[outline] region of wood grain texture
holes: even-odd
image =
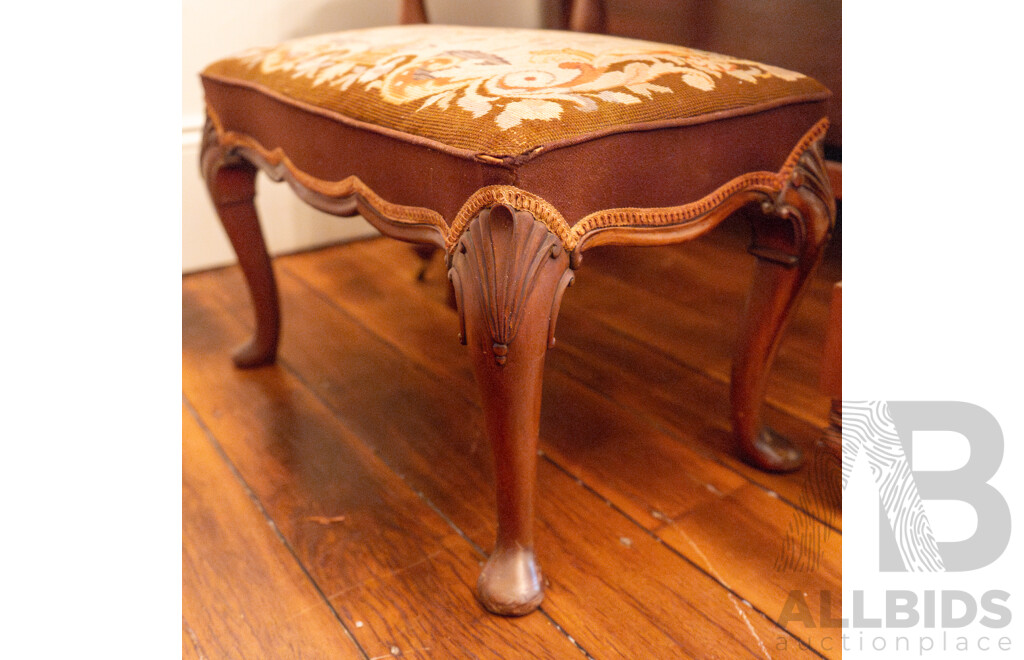
[[[370,658],[401,654],[408,657],[446,657],[445,648],[480,657],[560,657],[578,653],[574,645],[542,616],[508,623],[485,614],[463,582],[479,569],[473,558],[484,559],[365,444],[359,441],[296,377],[275,366],[241,373],[223,359],[223,350],[247,332],[245,326],[220,306],[227,297],[210,277],[188,278],[184,295],[184,389],[195,408],[320,589],[335,604],[341,619]],[[425,592],[433,602],[450,603],[451,607],[423,607]],[[379,408],[371,411],[377,421],[382,416]],[[357,360],[348,365],[358,375]],[[419,584],[409,576],[421,576]]]
[[[207,658],[206,654],[202,652],[194,632],[183,617],[182,634],[182,654],[183,660],[198,660],[201,658]]]
[[[556,237],[530,213],[508,206],[499,205],[481,211],[467,227],[451,258],[449,277],[457,300],[461,327],[460,342],[466,344],[482,403],[486,433],[495,463],[497,538],[478,580],[477,595],[483,605],[493,612],[517,617],[535,610],[543,599],[543,576],[534,551],[534,520],[537,454],[544,362],[552,338],[558,297],[572,279],[569,258]]]
[[[703,370],[685,364],[686,355],[671,356],[593,317],[588,306],[579,304],[577,293],[595,288],[589,277],[598,269],[586,267],[580,279],[565,296],[556,347],[549,353],[545,403],[541,410],[545,424],[561,425],[563,433],[543,437],[545,451],[560,454],[566,465],[579,465],[578,455],[605,446],[614,467],[637,492],[649,492],[648,483],[652,470],[663,473],[671,503],[658,502],[653,508],[672,514],[680,502],[694,502],[707,493],[705,483],[727,493],[729,477],[695,479],[699,487],[679,491],[678,466],[704,466],[707,462],[694,462],[694,454],[708,456],[796,504],[804,481],[802,475],[773,475],[748,467],[737,455],[729,432],[727,358],[721,380],[709,378]],[[419,365],[465,385],[466,396],[472,397],[472,374],[461,348],[443,337],[452,335],[456,315],[446,307],[442,268],[433,270],[434,284],[415,282],[418,269],[401,245],[383,241],[352,244],[329,254],[294,255],[281,260],[281,267],[315,288]],[[592,437],[573,431],[566,403],[588,397],[601,430],[623,426],[616,418],[625,409],[647,419],[657,428],[642,435],[661,442],[654,451],[678,457],[653,468],[648,456],[617,452],[614,444],[600,444],[604,431]],[[775,426],[811,452],[821,428],[780,412],[771,419]],[[745,278],[749,271],[740,270],[730,275],[724,273],[726,300],[703,313],[737,314],[746,288],[742,285],[729,287],[728,281]],[[650,261],[662,262],[689,253],[677,248],[620,251],[639,269]],[[680,287],[699,283],[700,267],[692,264],[682,270]],[[678,303],[665,299],[651,312],[657,316],[679,316]],[[726,342],[708,350],[727,356],[732,347]],[[716,242],[732,246],[734,236],[715,235]],[[637,436],[620,433],[616,436],[629,438],[627,448],[635,449]],[[701,257],[714,263],[716,251],[706,248]],[[623,313],[638,326],[648,317]],[[397,306],[382,292],[388,291],[405,301]],[[814,309],[801,320],[810,327]],[[818,368],[813,358],[806,362],[808,370]],[[795,378],[814,378],[803,371]],[[820,410],[810,417],[823,421]],[[632,476],[627,476],[630,465],[635,466]],[[828,401],[817,393],[817,402]],[[640,518],[646,513],[630,511]],[[787,396],[789,387],[778,392]],[[559,438],[563,444],[549,444]]]
[[[225,352],[251,325],[240,274],[234,268],[192,276],[185,280],[185,387],[211,428],[312,576],[369,656],[390,655],[392,646],[410,657],[583,657],[577,644],[593,657],[794,657],[819,657],[800,646],[809,633],[791,622],[788,632],[776,625],[786,589],[839,589],[841,511],[826,511],[804,502],[806,472],[767,476],[740,463],[728,433],[728,384],[701,365],[727,363],[731,345],[715,344],[693,364],[687,351],[667,352],[645,340],[643,333],[592,313],[575,298],[596,266],[587,263],[565,298],[555,348],[548,353],[540,445],[537,547],[549,583],[542,611],[510,622],[487,615],[473,600],[472,588],[483,554],[494,543],[493,468],[469,361],[457,339],[458,317],[450,307],[443,262],[424,265],[404,246],[390,241],[372,241],[280,258],[277,263],[286,326],[278,365],[244,374],[232,369]],[[713,309],[739,311],[748,272],[729,273],[731,235],[714,233],[705,241],[669,249],[611,251],[605,278],[630,289],[629,269],[674,268],[673,259],[687,261],[671,291],[683,292],[707,268],[723,279],[712,291]],[[820,569],[809,575],[773,571],[772,564],[794,519],[808,521],[817,536],[830,535]],[[811,446],[819,433],[805,410],[798,417],[776,408],[773,425]],[[644,313],[669,316],[688,304],[705,305],[698,295],[679,301],[659,290]],[[341,505],[365,490],[384,500],[363,515]],[[777,397],[790,398],[789,377],[816,382],[814,371],[780,378]],[[341,514],[346,520],[329,525],[306,520],[311,530],[293,522],[298,516],[329,520]],[[806,323],[808,342],[825,321],[811,313]],[[632,325],[661,322],[633,312]],[[351,562],[331,546],[358,555]]]
[[[742,304],[753,273],[754,261],[745,253],[746,239],[734,229],[715,236],[736,249],[722,252],[716,260],[710,260],[698,247],[701,241],[673,248],[650,248],[655,253],[641,261],[626,257],[622,250],[612,249],[588,254],[571,298],[567,298],[565,314],[571,306],[610,325],[622,333],[655,348],[678,361],[694,367],[723,382],[728,382]],[[827,306],[830,285],[825,271],[811,283],[793,319],[775,359],[766,397],[768,405],[819,426],[824,420],[823,397],[816,385],[816,378],[805,379],[807,373],[817,373],[823,338],[820,327],[813,323]],[[644,323],[632,323],[634,318],[642,318]]]
[[[831,600],[831,612],[836,618],[840,617],[842,588],[841,539],[840,534],[819,525],[799,529],[797,538],[806,545],[801,550],[804,555],[789,565],[780,565],[786,558],[785,542],[791,527],[798,523],[799,514],[780,500],[765,497],[761,489],[749,484],[706,506],[665,522],[656,532],[666,543],[680,550],[687,548],[687,556],[716,578],[729,585],[742,585],[734,588],[750,602],[772,607],[772,613],[778,617],[792,590],[805,594],[805,599],[818,624],[822,593],[828,593]],[[843,631],[838,628],[807,627],[800,621],[791,621],[787,627],[797,638],[810,641],[827,634],[838,640]],[[828,657],[841,657],[837,646]],[[816,536],[807,539],[803,534]]]
[[[652,508],[676,512],[711,496],[706,483],[726,492],[746,482],[741,477],[699,457],[699,453],[669,439],[656,428],[622,415],[615,404],[557,371],[547,371],[542,419],[543,431],[541,442],[545,452],[564,457],[577,476],[613,481],[625,495],[620,503],[632,516],[658,522],[648,514]],[[298,255],[281,261],[284,271],[316,286],[335,305],[349,311],[378,335],[387,338],[404,357],[453,384],[466,403],[476,403],[475,386],[460,347],[443,336],[451,337],[453,324],[450,312],[443,303],[418,296],[410,279],[406,285],[402,273],[387,275],[392,262],[384,261],[370,273],[367,260],[342,256],[330,263],[329,270],[318,272],[312,261]],[[387,300],[358,295],[356,288],[366,277],[407,298],[402,310],[393,315]],[[561,338],[548,359],[563,361],[567,343]],[[667,488],[651,490],[648,483],[660,475]],[[480,431],[460,425],[458,432],[479,438]],[[681,477],[680,466],[688,466]],[[657,502],[649,503],[652,492]],[[321,369],[331,368],[328,362]],[[594,472],[587,474],[588,465]]]
[[[608,503],[544,461],[539,476],[538,546],[552,586],[542,608],[546,613],[557,608],[573,614],[558,619],[559,624],[594,657],[616,657],[626,648],[628,657],[705,657],[699,649],[715,647],[722,657],[760,655],[758,639],[765,641],[786,634],[752,608],[738,604],[717,583],[657,541],[637,541],[632,554],[606,557],[607,549],[623,546],[622,538],[640,537],[642,530],[623,516],[609,515]],[[483,434],[481,413],[457,392],[456,384],[434,379],[427,372],[411,369],[402,354],[343,316],[332,312],[325,300],[299,294],[302,286],[285,269],[281,283],[284,300],[291,300],[291,326],[315,335],[344,336],[346,341],[320,345],[316,355],[297,347],[306,346],[308,338],[298,337],[294,346],[286,333],[279,359],[289,368],[306,375],[311,386],[349,426],[387,458],[387,463],[480,547],[491,547],[494,535],[490,457]],[[372,388],[351,372],[360,355],[372,360],[375,377],[392,387]],[[234,281],[222,297],[226,304],[235,298],[241,281]],[[611,586],[600,586],[604,574],[620,576]],[[242,320],[244,303],[234,309]],[[543,552],[545,548],[563,548],[563,552]],[[382,420],[379,410],[392,411]]]
[[[339,624],[330,608],[270,526],[221,456],[217,453],[192,414],[183,409],[183,479],[182,488],[183,554],[183,656],[188,657],[225,658],[258,657],[321,658],[364,658],[362,652]]]
[[[690,442],[681,443],[657,426],[635,418],[631,411],[651,407],[647,399],[650,372],[642,370],[658,361],[635,351],[622,360],[611,359],[617,370],[604,363],[605,375],[596,379],[594,390],[579,384],[579,351],[573,351],[573,342],[594,329],[590,336],[602,334],[590,323],[581,334],[573,330],[579,318],[574,316],[561,323],[561,338],[549,357],[553,367],[546,375],[541,447],[548,456],[583,483],[598,484],[599,494],[649,529],[660,527],[665,519],[711,508],[726,495],[750,483],[744,475],[773,477],[751,468],[733,456],[731,467],[709,455],[716,444],[722,457],[735,453],[728,431],[728,404],[724,383],[718,389],[718,435],[711,448],[705,445],[708,397],[701,392],[708,379],[687,390],[672,381],[662,384],[666,408],[682,406],[681,400],[691,394],[697,395],[684,435]],[[463,382],[463,389],[472,394],[472,382],[463,369],[455,368],[462,356],[435,339],[452,327],[438,290],[430,299],[418,296],[411,263],[403,268],[401,251],[374,268],[370,264],[392,251],[388,243],[347,246],[330,260],[310,255],[296,255],[282,260],[282,269],[305,282],[311,282],[336,305],[344,309],[405,350],[407,358]],[[356,282],[371,279],[404,299],[402,317],[410,319],[410,327],[390,315],[387,300],[358,295]],[[838,535],[835,507],[826,516],[808,506],[805,524],[814,536]],[[774,476],[796,505],[806,489],[804,472],[790,477]],[[765,611],[776,611],[786,600],[760,593],[749,596],[741,590],[742,595]],[[757,502],[749,502],[751,520],[757,520],[757,510],[779,503],[771,492],[757,487]],[[801,426],[803,443],[812,451],[818,430],[806,424],[792,423],[785,427]],[[700,561],[693,548],[675,538],[668,545],[694,561]],[[635,393],[636,409],[617,404],[628,390]],[[619,382],[631,366],[645,376]],[[788,577],[791,588],[799,588],[805,581],[799,574]],[[727,574],[717,578],[726,584],[738,583],[735,575]],[[585,351],[596,355],[598,364],[609,358],[608,352]],[[622,339],[608,338],[609,348]],[[564,366],[572,376],[561,373]]]
[[[733,432],[746,460],[757,467],[774,472],[789,472],[801,467],[804,453],[787,438],[770,427],[764,419],[764,398],[775,355],[794,311],[799,305],[803,292],[811,281],[835,226],[837,209],[829,184],[822,145],[818,141],[801,153],[780,193],[771,201],[760,204],[765,216],[752,221],[752,239],[748,251],[758,258],[739,325],[738,338],[730,378]]]

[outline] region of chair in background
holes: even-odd
[[[765,61],[809,74],[829,88],[834,94],[825,102],[830,125],[822,141],[826,160],[826,168],[837,203],[842,203],[842,114],[841,1],[825,0],[810,3],[803,0],[778,0],[769,4],[746,0],[609,0],[597,3],[574,3],[570,0],[543,0],[544,26],[551,28],[582,30],[684,45],[705,50],[728,53],[750,59]],[[833,294],[823,358],[820,389],[832,399],[829,426],[823,431],[822,442],[829,452],[841,459],[841,285],[837,284]]]
[[[842,458],[842,282],[837,282],[833,288],[823,354],[820,382],[820,389],[831,398],[831,404],[829,425],[824,431],[820,443],[841,462]]]
[[[750,252],[758,258],[753,285],[741,325],[731,387],[734,434],[744,459],[766,470],[792,470],[800,464],[800,451],[762,424],[761,409],[768,371],[783,328],[833,228],[836,210],[824,156],[829,90],[807,76],[766,64],[669,45],[583,33],[419,25],[426,17],[421,1],[403,3],[403,25],[311,37],[248,51],[212,64],[202,74],[208,117],[200,160],[210,193],[245,275],[256,311],[256,334],[233,357],[240,368],[274,361],[280,326],[276,286],[253,203],[257,170],[288,183],[305,202],[337,216],[360,214],[387,236],[444,249],[460,317],[459,339],[467,345],[479,388],[496,467],[498,536],[478,581],[478,599],[491,611],[515,616],[534,610],[543,597],[541,572],[534,553],[533,528],[537,443],[545,351],[552,346],[560,302],[586,250],[599,245],[658,245],[696,238],[742,207],[757,209]],[[579,29],[600,25],[602,4],[591,0],[574,6],[571,25]]]

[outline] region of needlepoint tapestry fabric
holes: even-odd
[[[801,74],[765,64],[676,46],[609,36],[560,31],[415,25],[355,30],[298,39],[272,46],[252,49],[214,63],[203,72],[204,77],[224,83],[244,85],[337,116],[467,152],[500,156],[517,156],[555,144],[584,140],[599,135],[665,125],[695,123],[776,106],[822,99],[829,94],[819,83]]]

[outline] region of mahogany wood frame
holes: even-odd
[[[460,340],[468,346],[482,400],[487,431],[496,466],[498,532],[496,546],[480,574],[477,592],[482,605],[494,613],[519,616],[535,609],[543,599],[542,576],[534,551],[533,527],[537,445],[545,351],[552,346],[560,302],[586,249],[600,244],[655,245],[684,241],[702,235],[744,205],[758,204],[763,214],[753,224],[752,254],[758,259],[753,284],[743,316],[732,373],[731,398],[734,435],[745,460],[763,469],[781,471],[796,469],[802,460],[799,450],[763,424],[761,412],[769,370],[783,330],[834,226],[836,208],[821,144],[827,122],[821,122],[798,144],[780,172],[757,172],[738,177],[701,200],[671,209],[608,209],[569,227],[556,209],[540,197],[512,186],[488,186],[472,194],[450,226],[431,221],[425,209],[392,206],[354,178],[326,187],[315,185],[277,154],[265,152],[259,145],[218,130],[215,116],[209,116],[203,139],[200,164],[212,199],[244,272],[255,311],[255,334],[233,357],[241,369],[273,363],[281,331],[277,288],[254,205],[256,172],[262,170],[275,180],[286,180],[305,202],[339,217],[359,213],[388,237],[445,249],[451,282],[460,316]],[[600,25],[599,3],[587,2],[574,15],[574,26]],[[426,20],[421,2],[404,3],[403,23]],[[632,223],[605,226],[600,216],[629,211]]]

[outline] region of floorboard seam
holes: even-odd
[[[596,322],[612,333],[633,343],[637,343],[666,359],[676,366],[701,378],[706,378],[720,384],[729,385],[729,380],[721,378],[711,371],[706,371],[680,360],[656,346],[644,342],[639,338],[620,330],[600,317],[594,317]],[[342,312],[351,320],[417,364],[419,370],[432,378],[436,378],[440,375],[430,367],[419,362],[415,357],[403,351],[400,346],[380,335],[360,321],[356,315],[336,304],[327,294],[292,270],[283,266],[289,276],[305,285],[329,305]],[[724,462],[712,451],[710,457],[714,462],[737,475],[768,494],[779,499],[797,511],[803,512],[813,519],[841,535],[841,530],[831,523],[802,508],[798,503],[794,502]],[[670,427],[663,426],[656,417],[641,412],[638,417],[671,437],[681,439],[678,432]],[[800,423],[816,428],[816,423],[766,401],[765,406]],[[578,384],[616,405],[619,409],[634,412],[603,393],[583,383]],[[569,347],[576,353],[584,352],[567,339],[560,345]],[[552,365],[551,369],[577,382],[571,374]],[[476,407],[476,401],[464,396],[466,400]]]
[[[683,361],[657,345],[647,342],[641,337],[631,334],[617,327],[598,314],[590,314],[593,320],[618,336],[627,339],[631,342],[640,344],[675,365],[681,368],[729,387],[731,381],[729,377],[720,375],[717,371],[709,369],[705,370]],[[815,428],[820,427],[825,420],[811,420],[794,411],[781,406],[766,396],[764,403],[765,407]]]
[[[281,268],[288,276],[302,284],[332,308],[342,314],[370,334],[390,347],[401,356],[416,365],[417,369],[431,380],[438,380],[439,374],[409,355],[388,339],[378,334],[350,312],[339,306],[315,286],[288,268]],[[408,482],[403,474],[397,471],[382,457],[378,456],[383,464],[397,476],[429,507],[439,516],[482,557],[487,558],[487,552],[474,541],[453,521],[434,504],[424,493]],[[337,415],[335,408],[318,393],[295,367],[282,357],[278,357],[278,362],[302,384],[323,405]],[[589,659],[593,660],[593,656],[571,635],[563,627],[542,605],[538,609],[560,633]],[[472,408],[479,408],[471,398],[460,395]],[[343,421],[337,418],[338,423],[351,432]],[[353,437],[359,438],[358,434],[352,433]]]
[[[756,612],[766,619],[771,625],[797,641],[809,647],[809,644],[805,644],[794,634],[782,627],[766,613],[706,570],[687,556],[659,537],[654,531],[649,529],[611,501],[606,499],[590,485],[580,479],[580,485],[596,497],[605,501],[607,505],[660,544],[689,564],[701,573],[724,589],[728,593],[746,603]],[[574,475],[545,454],[540,456],[571,478],[576,479]],[[826,657],[812,648],[819,657]]]
[[[383,465],[398,478],[454,531],[469,544],[472,549],[481,557],[486,559],[488,555],[481,546],[474,541],[453,521],[436,506],[426,495],[407,480],[404,474],[396,470],[386,459],[374,452]],[[323,405],[334,414],[337,422],[355,439],[372,451],[372,447],[363,442],[359,434],[354,432],[337,416],[338,412],[329,402],[324,399],[313,389],[308,381],[284,358],[278,357],[278,363],[282,366],[306,388]],[[594,660],[590,654],[559,624],[549,612],[542,605],[537,609],[556,629],[560,633],[589,659]],[[435,375],[430,371],[431,377]]]
[[[295,561],[299,568],[309,581],[349,638],[362,655],[365,660],[369,660],[368,654],[345,623],[317,582],[309,572],[292,546],[280,531],[277,525],[256,494],[251,488],[242,475],[223,449],[212,430],[207,425],[188,397],[183,393],[183,400],[190,413],[194,418],[215,450],[228,467],[258,511],[264,518],[275,535]]]
[[[401,346],[376,332],[350,311],[338,305],[333,299],[314,284],[286,266],[280,266],[281,271],[315,295],[320,300],[338,312],[412,363],[418,371],[432,380],[437,380],[441,377],[433,368],[420,362],[416,357],[402,350]],[[712,453],[711,457],[714,462],[729,470],[770,495],[776,496],[797,511],[804,511],[798,505],[767,487],[750,479],[750,477],[722,462]],[[700,376],[708,377],[708,374],[690,365],[682,363],[655,347],[650,347],[665,356],[679,366]],[[666,429],[646,415],[638,415],[645,421],[674,438],[679,439],[679,435]],[[629,410],[602,393],[581,383],[582,386],[614,404],[621,410]],[[619,336],[623,336],[634,342],[639,340],[621,332],[598,318],[598,322]],[[457,395],[479,411],[477,402],[460,390]],[[816,517],[810,512],[804,513],[841,535],[841,530]],[[554,367],[550,368],[573,380],[572,375]],[[783,411],[778,411],[794,419],[803,420]],[[303,380],[302,382],[312,391],[312,387]],[[294,373],[298,374],[295,369],[290,369]],[[571,342],[565,344],[572,346]]]
[[[417,370],[432,380],[436,380],[440,377],[435,371],[401,349],[401,347],[386,337],[382,336],[366,325],[355,315],[350,311],[338,305],[324,292],[315,285],[285,266],[280,266],[281,271],[308,290],[319,299],[371,335],[375,337],[405,359],[413,364]],[[584,487],[593,495],[599,499],[608,503],[614,510],[665,546],[672,552],[695,568],[735,597],[745,602],[750,602],[713,576],[685,555],[665,542],[652,531],[645,527],[619,507],[608,500],[589,484],[583,482]],[[279,357],[278,361],[311,392],[324,405],[330,410],[337,412],[331,404],[323,399],[301,374],[286,360]],[[409,483],[403,474],[398,472],[382,458],[382,462],[404,482],[434,510],[440,514],[436,506]],[[750,607],[768,621],[776,628],[799,643],[800,639],[782,627],[763,611],[751,604]],[[686,364],[680,362],[663,351],[652,346],[660,355],[665,355],[674,362],[682,367],[700,374],[709,375]],[[546,454],[542,453],[544,459],[572,478],[579,479],[571,472]],[[464,532],[445,516],[441,514],[454,530],[469,541],[475,549],[480,550],[479,546],[468,539]],[[460,397],[477,409],[479,408],[474,401],[460,392]],[[634,341],[638,339],[620,332],[614,328],[606,326],[621,336],[626,336]],[[761,485],[751,482],[756,486],[768,492],[775,492]],[[574,640],[559,626],[562,631],[575,644]],[[743,478],[749,481],[747,477],[739,473]],[[816,651],[814,652],[821,657],[825,657]],[[786,501],[788,505],[792,507],[792,503]],[[353,434],[356,438],[359,434]]]
[[[554,370],[609,402],[619,409],[635,415],[666,435],[675,439],[685,446],[690,446],[681,436],[679,432],[670,425],[666,425],[657,417],[638,409],[630,408],[604,393],[576,379],[569,373],[553,366]],[[804,513],[833,531],[841,535],[841,529],[812,513],[783,495],[760,483],[720,459],[714,450],[709,450],[708,458],[720,466],[742,478],[750,484],[781,500],[796,511]]]

